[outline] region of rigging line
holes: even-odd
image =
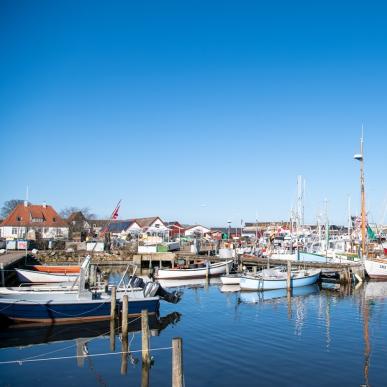
[[[48,361],[72,359],[90,357],[102,357],[104,356],[115,355],[133,353],[139,353],[147,350],[135,350],[133,351],[108,352],[102,353],[83,355],[75,355],[59,357],[42,358],[18,360],[0,361],[0,365],[17,364],[21,365],[24,363],[28,363]],[[172,349],[174,347],[163,347],[159,348],[149,349],[150,352],[166,350]]]
[[[40,356],[44,356],[62,351],[63,351],[70,348],[76,347],[77,344],[76,343],[65,347],[50,351],[43,354],[40,354],[25,358],[26,359],[20,360],[23,361],[30,360],[36,358]],[[107,331],[93,338],[89,338],[91,339],[86,342],[88,343],[92,341],[107,335],[110,334],[111,330],[109,328],[109,331]],[[137,318],[131,321],[128,325],[138,320],[139,319],[141,319],[141,317],[137,317]],[[120,325],[114,330],[121,328],[121,325]]]

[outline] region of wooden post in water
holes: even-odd
[[[4,263],[2,262],[0,263],[1,275],[1,281],[2,287],[5,287],[5,278],[4,267]]]
[[[210,264],[208,260],[206,262],[206,282],[210,281],[209,280],[209,266]]]
[[[114,286],[111,291],[111,317],[110,315],[111,320],[114,320],[116,316],[116,287]]]
[[[122,304],[122,335],[123,337],[128,335],[128,296],[126,293],[123,297]]]
[[[255,275],[257,272],[257,266],[254,265],[253,268],[253,274]]]
[[[229,265],[230,264],[226,263],[226,274],[229,275]]]
[[[172,338],[172,387],[183,387],[184,381],[183,365],[182,348],[182,338],[178,337]]]
[[[113,352],[115,351],[115,319],[111,319],[110,322],[110,351]]]
[[[142,360],[143,364],[149,365],[150,364],[149,345],[149,332],[148,315],[148,311],[146,310],[142,310],[141,315],[141,319],[142,339]]]
[[[122,335],[122,343],[121,366],[121,375],[126,375],[127,371],[127,367],[128,349],[128,338],[127,333],[126,335]]]
[[[287,262],[287,289],[290,290],[291,290],[292,285],[291,282],[291,262],[289,259]]]

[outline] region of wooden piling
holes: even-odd
[[[226,274],[229,275],[229,266],[230,265],[226,264]]]
[[[110,351],[113,352],[115,351],[115,319],[111,319],[110,322],[110,338],[109,336],[110,342]]]
[[[3,262],[0,263],[1,277],[1,281],[2,287],[5,287],[5,279],[4,264]]]
[[[287,288],[289,291],[292,287],[291,278],[291,262],[289,259],[287,262]]]
[[[116,287],[114,286],[111,291],[111,320],[114,320],[116,316]]]
[[[142,310],[141,315],[141,319],[142,339],[142,358],[143,364],[147,364],[148,365],[150,364],[149,345],[149,330],[148,315],[148,311],[146,310]]]
[[[208,260],[206,262],[206,280],[208,283],[209,279],[209,268],[210,264]]]
[[[147,363],[142,363],[141,383],[141,387],[148,387],[149,385],[149,373],[150,365],[146,364]]]
[[[128,335],[128,296],[126,293],[123,297],[122,302],[122,335],[123,337]]]
[[[184,381],[183,365],[182,348],[182,338],[178,337],[174,337],[172,341],[172,387],[183,387]]]
[[[121,375],[126,375],[127,371],[127,367],[128,351],[128,336],[123,334],[122,337],[122,341],[121,368]]]
[[[253,274],[255,275],[257,272],[257,266],[253,266]]]

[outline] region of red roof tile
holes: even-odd
[[[30,205],[26,206],[22,203],[17,205],[14,209],[0,225],[1,226],[11,226],[13,227],[18,226],[41,227],[69,227],[66,223],[59,215],[52,206],[48,205]]]

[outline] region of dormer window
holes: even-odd
[[[22,217],[18,216],[17,219],[17,221],[21,221],[22,219]]]
[[[56,222],[56,218],[54,216],[53,218],[53,222]]]

